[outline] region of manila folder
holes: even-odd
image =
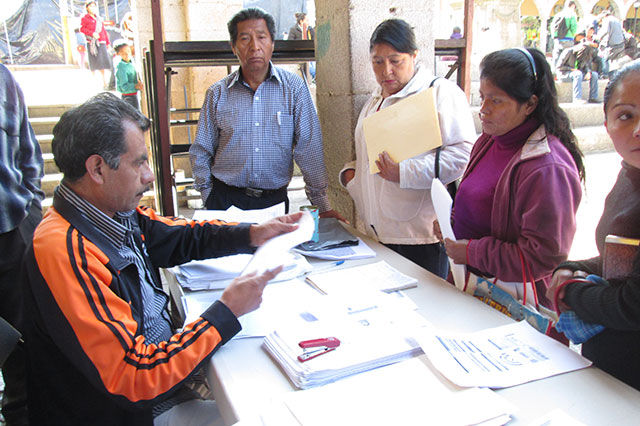
[[[363,128],[368,154],[370,174],[380,172],[375,162],[381,152],[386,151],[394,161],[399,162],[430,150],[442,145],[442,141],[433,92],[433,87],[423,91],[402,100],[367,117],[363,121]]]

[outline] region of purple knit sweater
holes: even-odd
[[[497,183],[509,162],[524,144],[527,139],[539,126],[539,122],[531,117],[522,124],[502,136],[492,136],[493,142],[476,166],[465,178],[459,187],[455,205],[455,215],[454,232],[457,239],[477,239],[491,234],[491,217],[494,195]]]

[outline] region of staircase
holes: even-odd
[[[63,113],[74,106],[72,105],[47,105],[45,106],[30,106],[28,109],[29,119],[41,148],[44,162],[44,171],[45,175],[42,180],[42,188],[45,193],[45,199],[42,204],[43,212],[50,207],[52,202],[53,191],[63,177],[54,162],[51,146],[53,135],[53,128]]]

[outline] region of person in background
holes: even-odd
[[[598,56],[597,48],[586,40],[584,32],[576,34],[574,47],[565,49],[560,56],[556,65],[557,74],[562,81],[571,81],[573,90],[573,103],[597,103],[601,102],[598,98],[598,80],[599,76],[598,72],[592,69],[593,62]],[[583,99],[582,86],[583,80],[588,80],[590,88],[588,100]]]
[[[274,47],[275,22],[272,16],[257,7],[239,11],[228,23],[232,49],[240,63],[241,68],[214,84],[207,90],[199,118],[196,139],[189,150],[196,189],[200,191],[206,209],[226,209],[233,205],[241,209],[261,209],[284,202],[288,212],[287,188],[292,176],[294,159],[299,166],[305,182],[307,195],[312,204],[319,208],[320,217],[334,217],[344,220],[338,213],[331,209],[327,194],[328,182],[324,159],[321,129],[309,90],[300,77],[272,64],[271,59]]]
[[[345,165],[339,176],[341,184],[345,186],[354,201],[357,213],[364,223],[367,234],[408,259],[441,277],[446,277],[448,272],[448,261],[443,247],[433,232],[432,223],[435,218],[435,212],[431,201],[430,190],[435,174],[436,151],[424,153],[398,163],[391,158],[386,151],[379,154],[378,166],[380,173],[370,175],[367,150],[363,128],[363,120],[380,110],[427,89],[433,87],[443,146],[440,155],[440,179],[446,184],[458,179],[465,169],[476,134],[470,108],[464,93],[456,84],[430,74],[425,67],[417,62],[418,49],[412,28],[405,20],[391,19],[378,24],[371,37],[369,46],[373,70],[378,85],[361,111],[355,131],[356,160]]]
[[[131,56],[135,56],[135,26],[132,12],[127,12],[123,18],[120,25],[121,31],[122,36],[128,40],[128,43],[131,48]]]
[[[461,32],[461,28],[457,26],[454,26],[452,32],[451,36],[450,34],[450,39],[460,39],[463,37]]]
[[[86,57],[87,47],[87,42],[85,34],[81,32],[79,28],[75,28],[74,32],[76,36],[76,40],[77,48],[79,56],[79,60],[78,63],[81,69],[87,69],[87,61]]]
[[[315,32],[313,27],[308,24],[307,15],[304,13],[300,12],[295,14],[296,21],[295,25],[291,27],[288,33],[288,40],[311,40],[315,38]]]
[[[565,5],[562,11],[554,17],[551,28],[554,44],[553,43],[552,60],[554,65],[558,62],[558,58],[564,49],[572,47],[574,43],[574,38],[578,29],[578,25],[576,11],[577,6],[575,0],[568,0]]]
[[[167,294],[163,291],[158,269],[200,259],[252,252],[271,238],[296,229],[301,212],[271,220],[260,225],[205,221],[201,222],[159,216],[152,209],[138,206],[140,199],[153,183],[154,177],[149,165],[144,133],[150,126],[149,120],[128,104],[110,93],[102,93],[64,114],[54,128],[52,147],[56,164],[64,175],[54,194],[53,204],[36,230],[25,256],[23,282],[25,312],[24,331],[28,357],[28,396],[30,423],[34,425],[219,425],[221,420],[214,401],[200,399],[191,387],[193,377],[221,345],[229,341],[241,328],[237,318],[260,306],[264,286],[282,270],[281,266],[258,275],[248,274],[233,280],[220,297],[195,320],[178,331],[170,319]]]
[[[95,0],[88,0],[85,4],[86,14],[82,17],[80,31],[86,36],[89,55],[89,67],[91,71],[95,73],[97,71],[101,74],[104,90],[110,90],[109,81],[104,70],[112,70],[113,66],[112,59],[108,53],[107,48],[110,44],[109,38],[105,28],[103,20],[99,15],[98,7]]]
[[[453,228],[457,241],[445,240],[447,254],[456,264],[466,264],[469,270],[481,276],[495,277],[504,282],[523,283],[522,257],[528,266],[536,285],[541,305],[550,306],[545,297],[546,285],[556,265],[567,258],[576,228],[576,213],[582,194],[580,181],[584,174],[582,156],[566,113],[559,107],[553,75],[544,54],[536,49],[515,48],[496,51],[485,56],[481,62],[480,85],[481,108],[479,112],[483,133],[475,143],[468,166],[460,184],[455,200],[455,210],[452,216]]]
[[[602,50],[602,55],[604,63],[604,74],[610,75],[611,62],[616,60],[624,56],[625,42],[624,32],[620,20],[612,14],[610,10],[606,9],[602,13],[600,29],[598,31],[596,37]]]
[[[121,94],[121,98],[136,109],[140,111],[140,106],[138,98],[138,90],[143,90],[143,84],[140,80],[137,72],[132,62],[132,52],[127,40],[122,40],[118,43],[114,42],[115,52],[121,59],[117,66],[116,77],[116,82],[117,91]]]
[[[296,25],[293,26],[288,33],[287,40],[313,40],[315,37],[315,32],[313,27],[308,24],[307,15],[301,12],[295,14],[296,21]],[[316,65],[315,61],[301,63],[302,72],[306,74],[307,72],[311,76],[311,80],[314,80],[316,76]]]
[[[572,314],[588,329],[595,325],[605,326],[596,329],[596,335],[582,337],[582,355],[593,361],[596,366],[640,391],[640,279],[640,250],[636,250],[632,271],[606,280],[596,279],[569,281],[592,274],[602,277],[606,235],[613,235],[640,240],[640,63],[636,62],[624,67],[612,77],[605,91],[604,100],[605,126],[616,150],[622,158],[622,167],[615,184],[606,199],[603,213],[595,232],[599,256],[586,260],[561,263],[555,270],[548,296],[562,313],[561,322],[565,314]]]
[[[31,241],[34,230],[42,217],[42,201],[44,197],[41,187],[44,166],[41,151],[33,130],[28,120],[27,110],[22,91],[11,73],[4,65],[0,64],[0,203],[2,207],[0,213],[0,316],[20,331],[24,331],[21,321],[23,315],[22,298],[18,277],[25,250]],[[24,349],[18,345],[7,359],[2,369],[5,387],[2,397],[2,414],[7,426],[20,426],[28,424],[25,360]]]

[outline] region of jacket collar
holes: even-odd
[[[541,156],[551,152],[548,141],[546,131],[544,125],[540,125],[529,137],[522,148],[520,155],[520,160],[525,160]]]
[[[122,270],[132,263],[123,257],[117,247],[89,220],[82,214],[80,210],[56,191],[55,190],[53,200],[53,206],[57,212],[75,228],[86,238],[98,247],[108,258],[110,263],[118,270]]]

